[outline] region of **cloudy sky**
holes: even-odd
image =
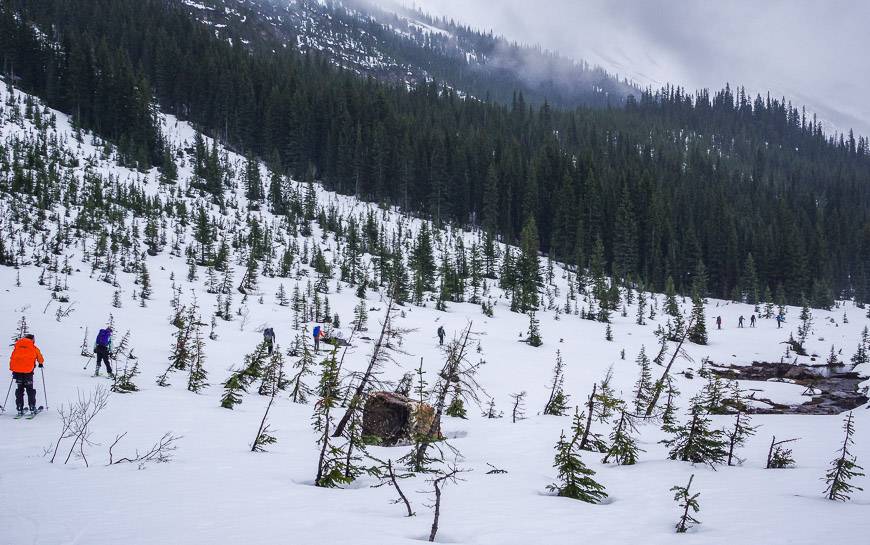
[[[405,5],[414,5],[434,15],[444,15],[520,42],[537,43],[571,57],[584,59],[647,86],[670,81],[690,88],[721,88],[726,83],[745,86],[750,91],[784,95],[796,104],[805,104],[840,131],[853,126],[858,133],[870,134],[870,0],[729,0],[725,1],[673,0],[405,0]]]

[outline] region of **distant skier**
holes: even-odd
[[[784,314],[780,313],[776,316],[777,328],[781,328],[782,323],[786,322],[785,321],[785,319]]]
[[[24,416],[24,393],[27,392],[28,406],[31,414],[35,415],[37,411],[36,406],[36,391],[33,385],[33,377],[36,365],[42,368],[44,363],[43,355],[35,343],[35,337],[31,334],[27,334],[16,342],[10,358],[10,370],[17,385],[15,395],[18,416]]]
[[[721,330],[722,328],[722,320],[721,316],[717,316],[716,320],[717,328],[717,329]]]
[[[314,346],[315,353],[319,351],[319,347],[321,335],[321,325],[316,325],[313,330]]]
[[[114,377],[113,371],[110,364],[110,356],[112,348],[112,335],[113,331],[111,327],[99,330],[95,341],[94,352],[97,358],[96,363],[95,376],[99,376],[101,361],[105,364],[106,371],[109,377]]]
[[[264,342],[266,345],[269,355],[272,355],[274,349],[274,345],[276,338],[273,328],[269,327],[264,329],[263,334]]]
[[[751,328],[755,328],[756,326],[756,315],[754,314],[752,314],[750,318],[750,326]]]
[[[439,345],[443,345],[443,343],[446,333],[443,327],[444,326],[439,326],[437,330],[437,334],[439,339]]]
[[[745,320],[743,315],[740,315],[738,321],[738,328],[744,328],[744,322]]]

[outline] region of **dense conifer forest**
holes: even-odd
[[[125,163],[144,169],[172,163],[155,117],[158,109],[190,121],[242,154],[266,160],[274,170],[321,181],[328,189],[395,206],[441,223],[482,226],[492,238],[521,243],[525,252],[536,248],[556,259],[587,268],[604,268],[608,273],[664,292],[669,277],[684,294],[703,276],[708,295],[750,302],[777,300],[829,308],[835,297],[855,297],[860,304],[870,299],[870,151],[865,137],[824,134],[820,123],[784,99],[747,95],[741,87],[693,93],[674,87],[640,93],[619,107],[562,109],[536,103],[515,92],[507,102],[481,96],[467,98],[437,81],[411,89],[340,70],[318,55],[285,48],[266,35],[247,44],[220,40],[205,26],[190,18],[179,2],[163,0],[0,1],[0,59],[5,77],[73,117],[78,125],[117,143]],[[210,179],[207,161],[202,166],[203,187],[219,203],[224,195],[220,178]]]

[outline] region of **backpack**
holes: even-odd
[[[264,330],[263,335],[264,333],[264,338],[270,340],[274,339],[274,332],[272,328],[268,328]]]
[[[101,329],[98,334],[96,341],[97,346],[108,346],[110,342],[111,335],[111,331],[107,329]]]
[[[313,331],[313,336],[316,338],[320,336],[321,327],[320,326],[316,326]]]

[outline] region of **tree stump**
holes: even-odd
[[[433,407],[427,404],[415,401],[405,396],[391,392],[375,392],[368,397],[363,412],[362,435],[379,438],[381,446],[393,446],[409,444],[414,442],[414,436],[418,434],[428,434],[434,440],[441,440],[440,422],[435,423],[434,430],[432,424],[435,417],[435,411]]]

